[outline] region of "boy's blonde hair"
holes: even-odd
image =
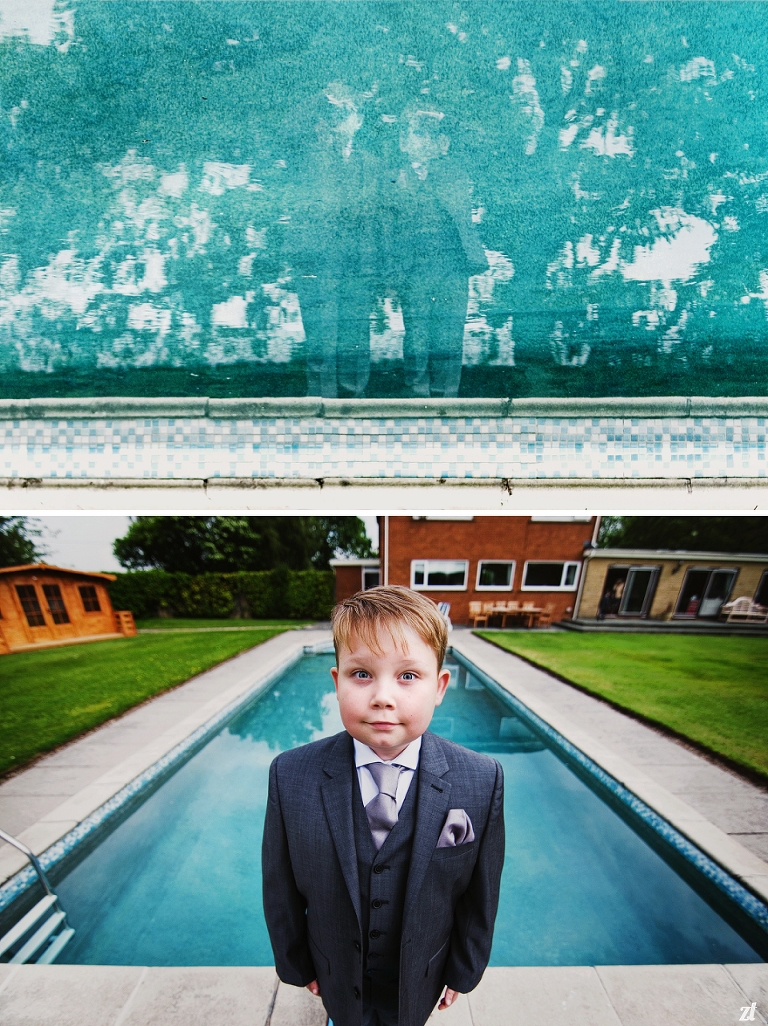
[[[372,652],[381,653],[379,637],[382,630],[387,630],[397,646],[403,648],[405,644],[402,626],[410,627],[435,653],[440,671],[446,654],[448,638],[447,624],[434,603],[426,597],[403,586],[390,585],[377,587],[360,592],[338,604],[332,614],[333,640],[338,661],[340,646],[349,647],[350,636],[355,633]]]

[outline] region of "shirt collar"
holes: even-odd
[[[392,762],[415,771],[418,767],[421,743],[421,736],[412,741]],[[376,762],[384,762],[371,748],[356,739],[353,739],[355,756],[355,764],[356,768]]]

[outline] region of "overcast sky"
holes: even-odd
[[[43,530],[39,541],[45,550],[44,560],[50,564],[82,570],[121,571],[121,567],[112,553],[112,546],[115,539],[125,534],[130,522],[129,516],[113,515],[51,515],[31,518],[32,523]],[[378,544],[376,517],[365,516],[366,529],[374,544]]]

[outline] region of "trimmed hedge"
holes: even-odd
[[[270,571],[225,573],[210,573],[195,575],[154,570],[121,573],[108,587],[114,609],[130,609],[136,619],[147,619],[159,616],[201,618],[275,618],[329,620],[334,603],[334,575],[332,571],[305,570],[299,571],[279,567]]]

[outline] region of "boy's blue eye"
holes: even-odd
[[[406,671],[401,675],[403,680],[411,681],[415,679],[415,674],[409,671]]]
[[[354,671],[353,676],[359,679],[366,679],[370,676],[367,671],[362,670]]]

